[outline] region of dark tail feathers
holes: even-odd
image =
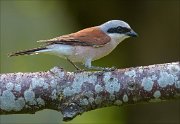
[[[29,55],[33,54],[37,51],[48,49],[45,47],[40,47],[38,48],[37,48],[26,50],[16,52],[12,53],[11,52],[8,56],[10,57],[15,56],[25,55]]]

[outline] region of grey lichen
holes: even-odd
[[[98,95],[95,99],[95,103],[98,104],[100,104],[102,102],[102,98],[99,96]]]
[[[64,96],[70,96],[77,93],[81,92],[81,88],[83,84],[84,83],[88,82],[89,83],[95,84],[97,80],[97,76],[93,75],[90,75],[90,74],[86,72],[87,73],[81,74],[82,73],[78,74],[80,73],[75,74],[75,77],[71,86],[65,88],[63,91]]]
[[[158,98],[162,95],[161,94],[159,90],[155,91],[153,95],[155,99],[156,98],[157,99]]]
[[[170,73],[173,74],[178,74],[176,73],[180,72],[180,66],[172,64],[170,65],[168,65],[167,69],[168,68]]]
[[[9,90],[5,90],[5,92],[4,90],[1,97],[0,95],[0,108],[3,110],[10,111],[14,109],[15,103],[15,98],[14,94],[10,91]]]
[[[6,89],[9,90],[13,90],[14,84],[11,82],[10,82],[6,84]]]
[[[23,72],[22,74],[22,72],[18,72],[16,75],[16,79],[19,83],[22,79]]]
[[[2,81],[6,78],[6,74],[1,74],[0,78],[0,82],[4,82]]]
[[[138,71],[141,75],[143,72],[143,67],[141,65],[138,69]]]
[[[53,100],[57,98],[57,91],[58,90],[54,89],[51,94],[52,101]]]
[[[56,88],[57,86],[57,80],[55,78],[52,78],[51,82],[50,80],[50,84],[51,88]]]
[[[30,89],[29,89],[25,91],[24,94],[25,101],[29,103],[31,105],[36,105],[37,103],[35,100],[35,93]]]
[[[117,78],[113,78],[113,80],[111,81],[105,82],[105,90],[109,92],[111,94],[115,93],[113,92],[118,92],[120,89],[120,83],[118,83],[118,79]]]
[[[1,97],[0,95],[0,107],[1,109],[6,111],[10,111],[14,110],[15,111],[19,111],[25,106],[25,102],[24,98],[21,97],[16,100],[15,101],[15,97],[14,95],[11,91],[7,90],[6,90],[4,91],[3,92]]]
[[[48,89],[49,85],[49,84],[44,82],[43,89]]]
[[[128,98],[127,94],[124,94],[123,97],[123,102],[128,102]]]
[[[175,83],[175,87],[178,88],[180,88],[180,81],[176,81]]]
[[[90,104],[91,104],[95,101],[93,97],[91,97],[88,99]]]
[[[15,102],[15,105],[14,110],[16,111],[20,111],[22,108],[23,110],[23,108],[25,105],[25,101],[23,97],[18,98]]]
[[[21,85],[19,84],[15,84],[14,89],[15,91],[20,92],[21,90]]]
[[[44,106],[45,105],[45,101],[40,97],[38,98],[36,99],[38,100],[36,100],[39,106]]]
[[[160,77],[157,82],[158,82],[159,86],[162,87],[167,87],[165,86],[170,85],[174,84],[174,82],[178,80],[177,76],[170,74],[169,74],[166,72],[160,72]]]
[[[110,72],[105,72],[104,74],[103,81],[107,82],[107,80],[108,82],[111,77],[112,73]]]
[[[125,75],[133,78],[136,77],[136,73],[135,70],[133,70],[125,72]]]
[[[84,95],[89,98],[94,96],[94,94],[90,91],[86,92],[85,91]]]
[[[78,82],[82,83],[86,82],[94,84],[97,82],[97,76],[89,73],[87,72],[83,73],[84,74],[81,73],[75,74],[74,82]]]
[[[104,75],[104,78],[103,78],[105,85],[105,90],[111,94],[115,93],[113,92],[118,92],[120,90],[120,86],[121,86],[117,78],[113,77],[112,77],[110,72],[106,72]]]
[[[152,80],[153,79],[149,77],[145,77],[142,79],[142,83],[141,86],[143,86],[144,90],[149,91],[151,91],[154,83]]]
[[[34,89],[38,87],[43,87],[43,89],[47,89],[49,85],[46,83],[44,78],[34,77],[33,79],[32,77],[32,81],[31,85],[32,89]]]
[[[80,100],[80,105],[88,105],[89,103],[89,101],[85,98]]]
[[[97,84],[96,86],[95,84],[95,90],[98,94],[99,93],[103,91],[103,87],[101,85]]]
[[[63,91],[63,95],[66,96],[71,96],[75,93],[74,89],[70,88],[71,87],[66,87]]]
[[[83,83],[85,82],[81,81],[81,78],[78,82],[78,80],[73,81],[73,83],[71,87],[72,87],[73,94],[81,92],[81,88]]]
[[[155,81],[156,79],[157,81],[157,76],[155,74],[151,76],[151,79]]]

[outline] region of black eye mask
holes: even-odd
[[[119,26],[117,27],[111,28],[106,31],[109,33],[115,33],[124,34],[131,31],[132,30],[126,27],[123,27]]]

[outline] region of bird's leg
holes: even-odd
[[[66,57],[66,58],[77,70],[81,70],[78,66],[73,63],[70,59]]]
[[[105,67],[107,68],[102,67],[94,66],[91,65],[91,61],[93,61],[91,59],[87,59],[85,62],[85,67],[89,69],[99,70],[104,71],[112,71],[116,69],[115,67],[109,68]]]

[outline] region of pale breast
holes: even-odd
[[[73,54],[69,56],[69,60],[70,59],[75,62],[83,62],[87,60],[85,59],[91,59],[93,61],[101,58],[107,55],[117,46],[116,42],[112,42],[114,41],[110,42],[106,44],[102,47],[94,48],[96,47],[84,46],[76,46],[74,50],[74,53]]]

